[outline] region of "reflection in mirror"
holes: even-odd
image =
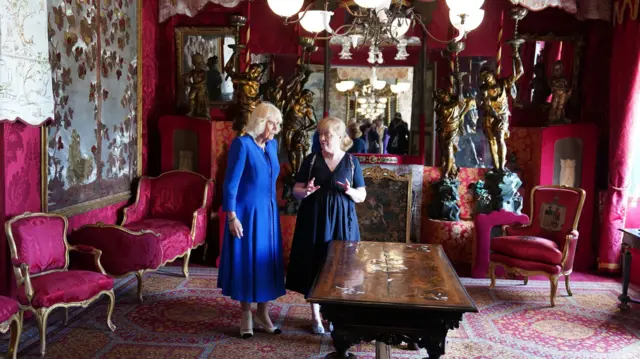
[[[559,37],[552,35],[541,36],[537,35],[523,34],[525,41],[521,48],[523,65],[525,70],[523,77],[519,83],[518,96],[515,103],[516,107],[533,109],[541,111],[546,118],[546,124],[556,124],[569,123],[571,118],[576,116],[576,112],[579,107],[578,101],[580,96],[577,92],[579,88],[580,71],[583,40],[581,36],[571,36]]]
[[[210,105],[220,105],[233,101],[233,84],[224,71],[224,66],[234,52],[228,45],[234,44],[234,30],[230,28],[190,27],[180,27],[176,30],[176,43],[178,75],[177,87],[178,107],[188,107],[190,112],[201,112]],[[199,111],[202,106],[203,110]]]
[[[460,167],[470,167],[481,168],[492,167],[493,163],[490,152],[489,144],[485,135],[483,119],[484,115],[483,110],[478,106],[472,106],[463,118],[460,128],[459,140],[457,145],[458,150],[455,154],[455,158],[456,164]],[[460,71],[468,74],[463,79],[464,86],[463,91],[465,98],[475,98],[478,105],[479,103],[478,91],[480,70],[483,66],[494,67],[495,59],[482,57],[463,57],[459,57]],[[440,84],[444,81],[449,81],[448,77],[449,71],[445,70],[446,79],[441,79]]]
[[[387,154],[409,154],[409,135],[412,112],[412,93],[414,67],[360,67],[338,66],[331,69],[331,82],[339,85],[330,87],[329,92],[332,115],[344,119],[347,123],[356,122],[359,131],[352,131],[353,135],[360,133],[360,138],[364,144],[363,149],[356,145],[352,151],[356,153]]]

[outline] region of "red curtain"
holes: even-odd
[[[631,161],[633,146],[634,127],[640,125],[640,21],[632,19],[628,13],[621,24],[615,23],[612,51],[610,74],[610,89],[609,93],[610,109],[609,173],[603,220],[603,224],[600,235],[599,261],[598,266],[600,270],[609,271],[617,271],[620,267],[619,263],[621,240],[621,233],[617,230],[625,227],[631,170]]]

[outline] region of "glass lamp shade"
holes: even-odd
[[[299,12],[303,5],[304,0],[267,0],[267,2],[272,11],[278,15],[284,17],[289,17],[294,15]]]
[[[354,0],[356,4],[364,8],[375,8],[383,2],[383,0]]]
[[[300,21],[301,26],[307,31],[313,33],[318,33],[327,30],[328,32],[332,32],[329,24],[332,16],[333,12],[329,11],[319,10],[310,10],[305,13],[299,13]]]
[[[386,82],[383,80],[377,80],[379,81],[375,81],[374,86],[373,84],[374,89],[379,90],[383,89],[386,85]]]
[[[470,32],[475,29],[481,24],[484,17],[484,10],[477,10],[471,11],[467,10],[465,14],[456,14],[452,9],[449,14],[452,25],[462,33]]]
[[[451,11],[457,12],[458,14],[478,9],[484,4],[484,0],[446,0],[447,5]]]
[[[357,102],[361,104],[365,104],[367,101],[367,99],[365,98],[358,98]]]
[[[396,18],[391,25],[391,33],[394,38],[398,38],[401,37],[406,34],[409,29],[411,25],[411,20],[407,18]]]
[[[353,81],[342,81],[337,83],[336,84],[336,89],[341,92],[343,92],[351,90],[355,86],[355,82]]]
[[[386,99],[388,98],[386,98],[382,97],[384,98],[380,98],[379,97],[378,102],[382,104],[386,104],[388,100]]]

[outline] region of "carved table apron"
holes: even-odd
[[[445,342],[448,331],[458,327],[465,312],[477,312],[477,307],[462,285],[440,245],[404,244],[400,243],[332,241],[325,264],[314,285],[308,298],[310,302],[321,304],[321,312],[324,318],[332,322],[334,329],[331,335],[336,352],[329,354],[324,358],[356,358],[348,352],[350,347],[363,341],[376,341],[376,358],[390,358],[390,348],[386,345],[397,345],[403,342],[414,344],[427,350],[430,359],[438,358],[445,353]]]

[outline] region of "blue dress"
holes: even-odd
[[[309,292],[318,273],[322,268],[326,259],[330,241],[335,240],[360,241],[360,235],[355,203],[342,189],[336,182],[344,182],[347,178],[354,189],[366,186],[358,159],[347,152],[332,173],[321,153],[308,155],[303,162],[300,170],[296,176],[296,182],[307,183],[311,178],[315,178],[314,183],[320,187],[317,191],[302,200],[297,216],[295,229],[287,275],[286,288],[308,296]]]
[[[233,140],[229,153],[223,189],[223,211],[234,211],[243,227],[243,238],[233,238],[230,233],[228,221],[225,225],[224,240],[220,258],[220,265],[217,284],[223,294],[235,300],[246,302],[266,302],[277,298],[285,294],[284,281],[284,272],[279,214],[276,199],[276,182],[280,169],[277,153],[278,143],[273,140],[266,143],[264,152],[248,134]]]

